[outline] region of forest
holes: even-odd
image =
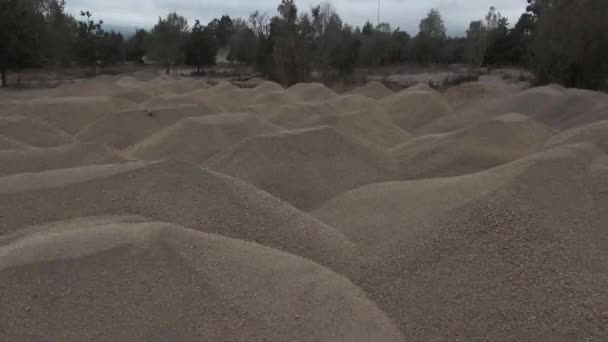
[[[570,87],[606,90],[608,75],[608,0],[529,0],[521,6],[527,8],[516,23],[511,23],[494,7],[490,7],[485,18],[472,18],[465,37],[448,37],[442,15],[437,9],[430,9],[427,16],[419,21],[419,32],[413,35],[387,23],[353,25],[343,21],[331,2],[326,1],[310,8],[298,8],[294,0],[281,0],[274,15],[255,11],[247,18],[231,18],[228,13],[205,24],[197,20],[191,25],[183,15],[171,12],[149,29],[138,29],[133,36],[126,37],[118,32],[104,30],[104,22],[84,8],[77,18],[65,12],[65,0],[0,0],[0,68],[3,86],[7,86],[7,72],[33,68],[82,66],[94,75],[100,67],[117,64],[153,62],[163,66],[168,74],[175,65],[190,65],[199,73],[215,65],[218,49],[229,49],[228,62],[253,66],[264,77],[288,85],[311,79],[311,73],[348,79],[356,68],[411,63],[424,65],[467,64],[472,68],[500,66],[519,66],[534,72],[536,84],[558,83]]]

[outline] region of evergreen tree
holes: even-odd
[[[103,21],[94,21],[92,18],[93,14],[88,11],[81,11],[80,15],[82,18],[78,23],[78,32],[76,42],[76,52],[78,60],[81,65],[89,67],[94,76],[96,73],[96,64],[101,61],[102,55],[101,46],[105,31],[102,29]]]
[[[41,2],[34,0],[0,0],[0,64],[1,84],[4,88],[7,84],[7,74],[9,70],[15,70],[31,66],[39,65],[41,62],[41,41],[44,31],[44,17],[42,11]]]
[[[154,60],[164,65],[166,69],[166,74],[169,74],[172,65],[178,64],[184,62],[184,49],[188,33],[188,21],[183,17],[174,12],[169,14],[164,18],[159,18],[157,23],[152,30],[148,39],[146,51],[149,56]]]
[[[202,68],[214,66],[216,62],[217,48],[217,43],[212,33],[205,27],[201,25],[199,20],[196,20],[195,24],[190,34],[186,50],[186,63],[195,66],[197,69],[197,73],[200,73]]]

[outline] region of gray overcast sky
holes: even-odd
[[[123,26],[148,28],[154,25],[159,16],[163,16],[172,11],[176,11],[186,17],[192,24],[195,19],[200,19],[203,24],[226,13],[232,17],[246,17],[256,9],[274,15],[280,0],[109,0],[67,0],[67,10],[76,15],[83,9],[93,12],[96,19],[104,20],[107,24]],[[491,5],[495,6],[513,25],[524,11],[527,3],[523,0],[381,0],[381,21],[388,22],[393,26],[398,26],[412,34],[417,33],[419,20],[424,17],[430,8],[439,8],[450,35],[463,35],[471,20],[483,18]],[[377,10],[377,0],[332,0],[333,5],[344,20],[354,26],[362,26],[367,19],[375,23]],[[312,5],[321,1],[296,0],[299,9],[308,11]]]

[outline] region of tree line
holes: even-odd
[[[220,35],[228,17],[213,21],[204,27],[197,20],[191,29],[186,19],[175,13],[171,13],[165,18],[160,18],[152,30],[138,29],[133,36],[126,38],[120,32],[104,30],[104,21],[96,20],[90,11],[81,11],[78,18],[65,12],[65,0],[0,0],[0,69],[2,86],[7,86],[7,72],[28,68],[81,66],[87,68],[93,76],[99,67],[128,62],[143,63],[145,57],[167,66],[167,73],[172,65],[185,63],[200,68],[214,65],[218,47],[217,42],[222,42]]]
[[[0,0],[0,66],[4,85],[7,71],[28,67],[82,65],[90,68],[93,74],[98,66],[125,62],[141,62],[148,59],[164,65],[168,73],[173,65],[185,64],[195,66],[198,72],[215,64],[218,48],[229,48],[229,62],[251,65],[264,76],[287,85],[308,80],[313,71],[325,77],[350,78],[357,67],[371,67],[410,62],[430,64],[466,63],[474,67],[509,65],[523,66],[534,71],[540,84],[556,82],[572,87],[596,89],[606,88],[608,66],[608,1],[602,0],[527,0],[527,9],[513,26],[492,6],[485,17],[471,21],[465,37],[449,37],[441,14],[437,9],[431,9],[419,24],[419,32],[414,36],[388,23],[373,24],[369,22],[354,27],[344,22],[330,2],[323,2],[302,12],[292,0],[280,0],[275,16],[255,11],[246,20],[225,15],[204,25],[198,19],[191,28],[183,16],[173,12],[160,19],[150,31],[140,29],[132,36],[125,39],[120,33],[103,31],[103,22],[94,20],[91,13],[83,11],[78,19],[65,13],[65,0]]]

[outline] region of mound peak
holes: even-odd
[[[379,100],[393,94],[393,91],[387,87],[383,83],[376,81],[371,81],[360,87],[352,91],[353,94],[358,94],[366,96],[373,99]]]
[[[11,138],[1,135],[0,136],[0,151],[6,150],[17,149],[22,149],[29,148],[32,147],[28,145]]]
[[[363,110],[370,108],[375,107],[376,101],[367,97],[363,95],[357,94],[350,94],[346,95],[340,95],[327,100],[327,104],[331,106],[334,109],[335,113],[346,113],[358,111]]]
[[[281,129],[249,113],[223,113],[225,114],[210,115],[199,117],[185,118],[143,140],[124,151],[139,159],[150,160],[171,159],[199,163],[250,136],[255,135],[279,132]]]
[[[12,140],[37,147],[54,147],[66,144],[72,142],[72,137],[65,132],[37,119],[18,115],[20,116],[0,116],[0,134]]]
[[[320,101],[322,102],[308,103],[283,104],[274,110],[271,110],[267,116],[269,121],[275,124],[288,129],[293,129],[308,128],[322,125],[329,118],[333,116],[334,112],[332,108],[326,101]]]
[[[255,185],[304,210],[309,210],[318,206],[328,199],[342,192],[360,185],[385,180],[393,176],[394,166],[392,158],[380,150],[341,134],[331,127],[316,127],[277,134],[253,137],[209,160],[206,164],[210,168],[229,174]]]
[[[310,259],[339,271],[348,270],[352,244],[340,234],[329,227],[253,186],[225,175],[203,169],[191,164],[172,161],[152,164],[125,172],[111,174],[77,183],[50,188],[40,188],[18,193],[0,194],[0,235],[33,224],[91,216],[106,215],[139,215],[160,221],[173,223],[194,229],[258,243]]]
[[[257,94],[261,94],[280,91],[284,90],[284,88],[279,84],[274,82],[268,81],[264,81],[262,82],[257,84],[252,90],[253,93]]]
[[[5,194],[16,193],[41,189],[45,189],[54,188],[71,184],[76,184],[95,179],[109,177],[113,175],[138,169],[150,165],[150,162],[132,161],[134,162],[127,162],[108,164],[87,165],[70,168],[54,169],[36,172],[29,172],[21,173],[0,177],[0,193]]]
[[[401,176],[405,179],[413,179],[452,176],[475,172],[503,164],[539,151],[552,133],[550,129],[524,115],[511,113],[453,132],[429,137],[422,136],[408,141],[392,149],[393,156],[400,162]]]
[[[0,299],[4,319],[3,336],[13,340],[21,340],[33,335],[43,335],[53,339],[102,339],[109,336],[119,340],[152,340],[157,339],[186,340],[194,337],[205,340],[285,340],[297,335],[319,340],[367,340],[400,341],[402,337],[392,322],[347,279],[323,267],[303,259],[262,246],[198,232],[175,225],[132,217],[104,217],[83,219],[29,228],[17,239],[0,242],[0,288],[3,294]],[[57,271],[61,268],[61,280],[57,281]]]
[[[100,76],[95,78],[86,80],[81,80],[70,83],[64,84],[52,90],[52,94],[57,97],[70,96],[86,97],[87,96],[109,96],[121,90],[119,86],[115,82],[118,78],[111,76],[108,77]]]
[[[481,103],[479,105],[468,108],[463,112],[455,116],[440,118],[420,129],[420,133],[429,133],[451,131],[497,116],[512,112],[522,113],[548,126],[559,129],[565,129],[601,120],[608,120],[608,111],[600,111],[602,102],[608,99],[607,95],[598,92],[582,91],[575,89],[567,89],[552,85],[540,87],[531,88],[518,93]]]
[[[181,106],[154,108],[149,108],[118,112],[113,113],[109,113],[89,125],[79,132],[75,137],[79,141],[105,144],[114,148],[120,149],[124,149],[161,130],[183,118],[207,115],[215,112],[214,108],[201,105],[185,105]]]
[[[423,83],[418,83],[405,89],[401,92],[409,93],[416,92],[429,92],[437,94],[441,94],[439,92],[428,85],[429,84]]]
[[[0,176],[25,172],[36,172],[46,170],[67,168],[86,165],[96,164],[117,163],[126,159],[117,151],[102,145],[94,144],[86,144],[74,143],[74,144],[42,149],[36,149],[14,150],[0,151]]]
[[[608,258],[602,243],[594,242],[604,229],[601,204],[595,200],[599,194],[591,186],[590,166],[601,153],[588,144],[558,148],[538,153],[502,166],[475,174],[448,178],[374,184],[353,190],[331,200],[313,214],[342,232],[360,246],[363,263],[359,283],[389,316],[399,322],[407,339],[415,340],[438,336],[449,338],[455,334],[467,340],[489,335],[500,339],[519,338],[533,340],[551,336],[557,339],[590,336],[603,336],[600,315],[587,316],[586,311],[573,310],[594,293],[598,294],[588,310],[602,310],[608,302],[606,278],[596,271]],[[564,289],[562,281],[573,285]],[[536,316],[535,312],[543,312],[543,316]],[[414,323],[418,329],[408,329]]]
[[[22,103],[18,112],[29,117],[35,118],[47,123],[52,126],[73,135],[79,131],[84,127],[92,123],[106,114],[135,108],[136,104],[128,100],[106,96],[93,96],[89,97],[71,97],[49,98],[40,98]]]
[[[392,122],[387,114],[381,111],[364,110],[352,114],[341,116],[335,116],[326,122],[343,134],[386,148],[393,147],[398,144],[403,143],[411,138],[411,135],[403,130]]]
[[[421,127],[430,122],[445,116],[452,116],[453,112],[451,107],[440,94],[435,91],[413,90],[409,89],[399,92],[380,100],[379,104],[390,116],[393,121],[400,127],[409,132],[414,132]]]
[[[277,91],[261,92],[254,96],[253,101],[254,104],[263,104],[275,106],[285,104],[293,103],[296,99],[287,92],[283,90],[275,90]]]
[[[289,93],[297,99],[301,101],[316,101],[327,100],[337,95],[337,93],[331,89],[320,83],[299,83],[287,89],[288,94]]]
[[[445,91],[444,96],[453,108],[458,111],[468,110],[474,106],[479,106],[486,102],[487,102],[511,95],[521,91],[523,86],[518,84],[504,84],[506,83],[490,80],[479,80],[481,81],[467,82],[450,88]]]
[[[228,93],[241,90],[241,89],[229,82],[223,81],[222,81],[208,89],[210,93],[218,94],[221,94]]]
[[[564,131],[552,137],[547,141],[546,146],[550,147],[581,142],[591,142],[608,153],[608,121],[600,121],[595,123],[581,126]]]

